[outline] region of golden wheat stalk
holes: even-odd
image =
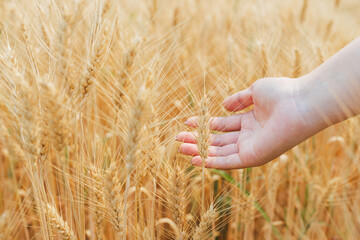
[[[126,165],[126,171],[127,175],[126,180],[126,184],[124,200],[124,211],[123,215],[124,220],[124,224],[123,228],[126,235],[127,217],[127,209],[128,197],[130,185],[130,176],[133,171],[138,149],[138,145],[141,137],[141,130],[142,130],[146,104],[148,99],[148,94],[147,90],[145,86],[141,86],[132,112],[129,121],[127,132],[127,137],[125,141],[126,147],[126,155],[125,159]]]
[[[92,187],[95,198],[96,203],[94,211],[94,217],[96,232],[96,239],[99,240],[104,239],[103,232],[104,209],[103,207],[104,201],[104,190],[103,177],[101,172],[97,167],[93,166],[90,170],[91,175],[92,179]]]
[[[44,106],[44,117],[45,125],[44,123],[43,134],[49,139],[43,139],[46,141],[50,140],[54,148],[60,153],[68,143],[69,133],[69,129],[67,120],[66,115],[65,107],[67,104],[57,90],[53,84],[45,82],[40,82],[39,84],[42,90],[41,95],[42,102]],[[45,141],[43,145],[47,144]]]
[[[184,173],[182,169],[178,166],[177,165],[174,169],[171,179],[170,203],[170,207],[172,211],[173,215],[174,221],[178,227],[179,231],[179,240],[182,240],[187,239],[186,226],[186,205],[185,192]]]
[[[105,176],[105,197],[108,205],[108,210],[110,214],[110,220],[114,228],[118,235],[118,236],[122,237],[123,233],[124,233],[123,220],[122,208],[123,208],[122,200],[120,190],[121,186],[119,180],[117,172],[116,164],[112,162]]]
[[[115,84],[115,93],[113,98],[115,107],[116,109],[116,116],[115,120],[117,120],[117,115],[121,108],[127,96],[131,82],[131,76],[133,72],[134,65],[137,54],[138,48],[140,44],[141,40],[136,40],[129,49],[125,53],[123,57],[123,62],[121,67],[119,68],[122,70],[117,71],[117,77],[118,81]]]
[[[206,161],[208,157],[208,151],[210,135],[210,131],[209,124],[210,118],[208,110],[208,103],[207,96],[204,96],[201,101],[200,106],[200,114],[198,118],[197,137],[197,145],[199,153],[200,158],[201,156],[202,166],[202,172],[201,176],[202,182],[202,195],[201,193],[202,199],[202,203],[201,201],[202,209],[202,213],[206,212],[205,211],[205,167]]]
[[[201,220],[199,224],[195,230],[193,237],[193,240],[198,240],[209,239],[209,229],[210,229],[212,224],[215,220],[217,216],[217,213],[213,206],[210,206],[210,207],[202,216]]]
[[[101,39],[102,40],[97,43],[95,50],[92,54],[90,63],[89,64],[86,69],[81,82],[81,88],[82,98],[84,98],[90,90],[90,89],[97,77],[98,73],[104,62],[105,58],[106,51],[107,45],[106,40],[107,42],[107,35],[105,34],[104,33]]]
[[[44,207],[46,208],[46,211],[49,221],[54,228],[56,229],[63,239],[70,240],[76,240],[77,238],[73,231],[71,229],[66,221],[60,216],[55,207],[54,207],[49,204],[44,203]]]

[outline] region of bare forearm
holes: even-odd
[[[360,38],[358,38],[344,48],[320,66],[310,73],[299,79],[300,89],[300,96],[303,97],[303,109],[312,117],[308,119],[315,122],[314,126],[319,130],[338,122],[342,121],[348,118],[356,115],[360,113]]]

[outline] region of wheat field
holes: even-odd
[[[247,239],[360,239],[360,125],[358,116],[329,128],[302,143],[270,163],[261,167],[226,171],[193,167],[190,162],[191,158],[178,152],[179,143],[174,140],[179,131],[192,131],[183,122],[191,116],[202,116],[203,121],[198,130],[202,157],[206,158],[209,134],[208,117],[228,115],[221,103],[226,97],[249,86],[257,79],[272,76],[300,77],[314,69],[360,34],[360,2],[356,0],[271,0],[182,0],[136,0],[2,0],[0,7],[0,239],[69,239],[73,240],[128,239]]]

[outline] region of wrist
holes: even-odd
[[[342,120],[342,119],[337,117],[334,111],[333,104],[334,99],[331,96],[331,94],[328,88],[323,81],[315,76],[316,75],[310,73],[301,77],[296,79],[298,87],[298,91],[296,95],[296,101],[299,108],[300,114],[303,118],[304,124],[310,132],[316,133]]]
[[[351,76],[340,76],[336,73],[320,71],[314,71],[297,79],[298,83],[298,99],[297,101],[303,114],[307,125],[315,131],[317,132],[330,126],[354,116],[358,114],[360,110],[358,103],[356,91],[359,88],[357,80],[352,81]]]

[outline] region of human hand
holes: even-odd
[[[219,134],[212,134],[205,167],[221,169],[233,169],[251,167],[262,165],[272,160],[301,142],[315,133],[320,130],[318,127],[309,123],[308,118],[308,111],[304,111],[302,107],[302,99],[299,93],[299,79],[281,78],[265,78],[259,80],[252,84],[250,88],[241,91],[231,96],[225,100],[223,104],[228,111],[234,112],[239,111],[248,107],[254,104],[254,109],[245,113],[236,114],[226,117],[219,117],[211,118],[210,123],[210,129],[225,133]],[[183,142],[178,150],[182,153],[193,156],[192,164],[201,166],[201,161],[196,144],[196,133],[188,132],[181,132],[176,136],[176,140]],[[191,117],[186,122],[187,126],[197,127],[197,117]]]

